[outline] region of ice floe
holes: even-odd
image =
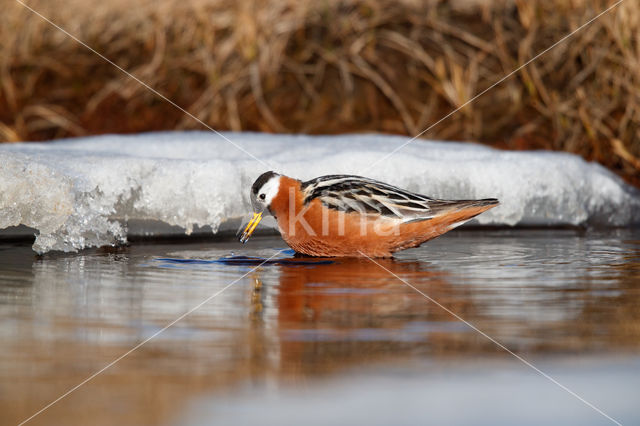
[[[631,226],[640,224],[640,193],[603,167],[570,154],[534,151],[500,151],[476,144],[415,140],[381,163],[374,163],[409,139],[385,135],[351,135],[329,136],[277,135],[249,133],[224,133],[237,147],[211,132],[164,132],[133,135],[109,135],[40,143],[0,144],[0,229],[24,225],[37,230],[34,250],[41,253],[51,250],[70,251],[126,241],[127,235],[144,232],[144,227],[130,227],[131,223],[161,222],[191,233],[195,227],[210,227],[213,232],[233,228],[250,210],[248,191],[253,180],[268,168],[303,180],[326,174],[343,173],[364,175],[436,198],[461,199],[497,197],[501,202],[500,206],[478,217],[474,224],[491,225],[543,225]],[[258,162],[243,149],[265,163]]]

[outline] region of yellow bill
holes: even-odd
[[[258,213],[254,213],[252,218],[247,225],[244,230],[240,238],[240,243],[246,243],[258,225],[262,218],[262,212]]]

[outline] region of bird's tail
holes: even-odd
[[[431,217],[405,223],[402,228],[401,237],[390,249],[391,253],[399,250],[418,246],[426,241],[437,237],[463,224],[474,217],[498,205],[500,201],[493,199],[471,200],[431,200],[429,204],[432,213]]]
[[[449,229],[459,226],[478,215],[490,209],[499,205],[499,200],[494,198],[488,198],[490,199],[472,200],[443,201],[438,206],[434,208],[437,217],[443,218],[447,224]]]

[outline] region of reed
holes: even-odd
[[[605,0],[451,0],[353,0],[331,1],[303,0],[179,0],[131,1],[30,0],[28,4],[216,129],[317,133],[374,132],[415,135],[613,3]],[[604,164],[634,184],[640,185],[640,2],[629,0],[423,135],[435,139],[474,140],[504,149],[546,149],[567,151]],[[5,0],[0,20],[0,139],[5,141],[38,140],[101,133],[124,133],[166,129],[203,129],[199,124],[15,2]]]

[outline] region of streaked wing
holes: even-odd
[[[407,191],[385,183],[363,177],[346,175],[330,175],[321,177],[302,183],[302,190],[305,195],[305,205],[317,198],[327,207],[346,212],[357,212],[361,214],[373,214],[401,220],[407,222],[417,220],[426,220],[453,206],[457,202],[439,200],[435,200],[425,196]]]

